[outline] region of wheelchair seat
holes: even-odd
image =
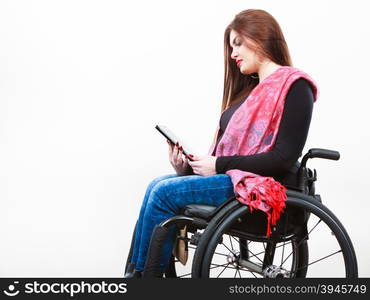
[[[186,205],[183,209],[182,212],[185,216],[201,218],[207,221],[210,221],[216,212],[216,206],[207,205],[203,204],[188,204],[190,205]]]

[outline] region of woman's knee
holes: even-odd
[[[182,178],[181,176],[180,179],[181,180],[175,179],[174,180],[172,176],[163,179],[157,182],[153,188],[152,187],[152,192],[159,196],[163,198],[164,197],[167,195],[167,191],[171,189],[176,188],[176,185],[179,185]]]
[[[174,188],[174,185],[178,184],[177,183],[177,181],[170,178],[167,178],[167,180],[162,180],[156,184],[155,185],[152,189],[151,194],[148,200],[148,204],[152,209],[156,208],[161,210],[172,211],[171,206],[169,202],[174,201],[169,199],[168,195],[170,190]]]
[[[167,179],[179,176],[180,175],[174,174],[168,174],[160,176],[159,176],[155,178],[149,183],[148,188],[150,190],[152,190],[154,187],[155,186],[162,181]]]
[[[188,176],[181,176],[177,178],[168,178],[159,182],[153,187],[149,201],[151,207],[171,213],[178,213],[178,207],[177,203],[179,199],[173,195],[182,190],[184,190],[185,186],[184,184],[189,180]]]

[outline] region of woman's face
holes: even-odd
[[[231,30],[230,35],[230,45],[232,50],[231,57],[232,58],[242,74],[250,74],[258,72],[260,65],[257,61],[261,61],[260,57],[256,53],[250,46],[255,44],[251,40],[244,36],[239,35],[235,30]]]

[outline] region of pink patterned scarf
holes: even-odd
[[[312,86],[314,95],[314,102],[318,98],[319,92],[315,81],[306,73],[294,67],[286,66],[282,66],[268,76],[257,85],[251,92],[244,103],[234,112],[216,149],[215,156],[252,155],[269,151],[273,148],[276,138],[283,111],[285,99],[289,89],[293,82],[302,77],[309,81]],[[230,176],[233,184],[236,197],[240,202],[249,206],[251,213],[255,208],[264,211],[267,215],[267,236],[271,235],[271,226],[276,224],[285,207],[286,195],[286,188],[271,177],[265,177],[249,172],[236,169],[227,170],[226,174]],[[218,124],[214,140],[207,155],[212,155],[220,129]]]

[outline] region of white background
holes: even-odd
[[[219,117],[223,85],[223,35],[226,27],[238,12],[250,8],[264,9],[273,15],[280,24],[286,38],[295,67],[301,68],[315,79],[320,89],[320,97],[315,105],[309,136],[304,151],[316,147],[338,150],[341,154],[340,161],[310,160],[309,166],[318,170],[317,190],[324,202],[341,220],[351,237],[356,250],[360,277],[370,277],[369,214],[369,80],[370,26],[367,1],[312,1],[306,4],[294,1],[63,1],[0,1],[0,277],[73,277],[122,276],[132,232],[147,185],[154,177],[174,172],[168,161],[166,142],[154,128],[157,123],[167,125],[200,154],[206,154],[211,144]]]

